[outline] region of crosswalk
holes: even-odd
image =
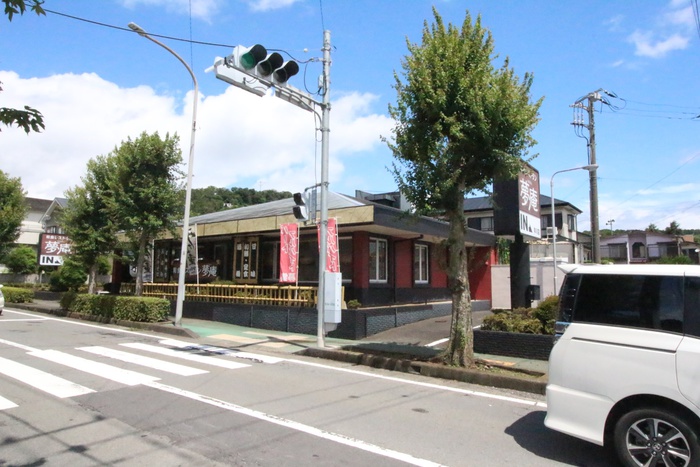
[[[77,347],[69,350],[37,349],[0,339],[0,343],[22,350],[21,357],[15,360],[0,356],[0,411],[11,409],[19,406],[20,402],[11,400],[12,396],[3,393],[2,376],[6,377],[22,385],[30,386],[42,392],[58,398],[69,398],[96,392],[95,387],[89,387],[53,374],[47,367],[63,374],[66,368],[126,386],[142,385],[159,381],[164,373],[186,377],[194,377],[208,373],[214,367],[227,370],[238,370],[250,367],[252,363],[275,364],[283,359],[205,345],[195,344],[169,339],[159,341],[157,345],[140,342],[124,342],[110,346],[95,346]]]

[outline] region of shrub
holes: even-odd
[[[77,290],[84,285],[87,279],[87,272],[80,263],[68,257],[66,257],[62,266],[59,267],[57,271],[53,272],[50,277],[50,285],[51,290],[61,292],[69,290]]]
[[[12,303],[28,303],[33,301],[34,295],[33,290],[25,288],[11,287],[3,287],[2,292],[6,301]]]
[[[361,303],[357,300],[353,299],[354,300],[349,300],[347,303],[347,308],[350,309],[357,309],[361,307]]]
[[[145,322],[159,322],[165,320],[170,311],[170,303],[168,300],[149,297],[135,297],[119,296],[100,294],[78,294],[74,299],[70,305],[69,310],[75,312],[103,317],[109,319],[113,318],[121,320]]]
[[[532,310],[531,316],[537,319],[544,324],[551,320],[555,320],[557,316],[559,308],[559,298],[555,295],[551,295],[542,300],[535,309]]]
[[[514,321],[511,314],[503,312],[499,312],[499,313],[487,316],[483,319],[481,327],[482,330],[490,331],[513,332],[513,323]]]
[[[17,274],[34,274],[37,270],[37,254],[34,249],[28,246],[20,246],[13,249],[5,256],[4,261],[5,265],[9,268],[12,273]]]
[[[67,291],[61,295],[60,304],[61,308],[65,310],[71,309],[74,302],[78,294],[74,291]]]
[[[554,334],[554,326],[558,310],[558,296],[549,296],[540,302],[536,308],[518,308],[511,311],[505,310],[493,310],[493,314],[484,318],[481,328],[482,330],[493,331],[526,333],[539,334]]]

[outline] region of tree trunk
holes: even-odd
[[[447,247],[448,259],[447,273],[449,286],[452,296],[452,317],[449,344],[444,354],[446,363],[456,366],[462,366],[471,368],[475,366],[473,347],[472,308],[468,278],[468,267],[466,243],[466,228],[463,211],[457,209],[447,213],[450,221],[450,230]]]
[[[139,248],[137,258],[137,269],[135,287],[135,296],[142,296],[143,284],[143,273],[146,254],[147,237],[144,232],[139,239]]]
[[[97,264],[93,264],[89,269],[88,274],[88,294],[92,294],[95,293],[95,286],[97,269],[98,265]]]

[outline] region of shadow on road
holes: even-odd
[[[614,467],[618,465],[614,457],[605,448],[560,433],[544,427],[545,411],[534,411],[519,419],[504,431],[509,435],[521,446],[539,457],[578,467]]]

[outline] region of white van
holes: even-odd
[[[700,466],[700,278],[700,265],[568,265],[561,268],[567,273],[560,292],[559,320],[556,325],[558,337],[550,355],[545,426],[596,444],[613,447],[622,463],[627,466]]]

